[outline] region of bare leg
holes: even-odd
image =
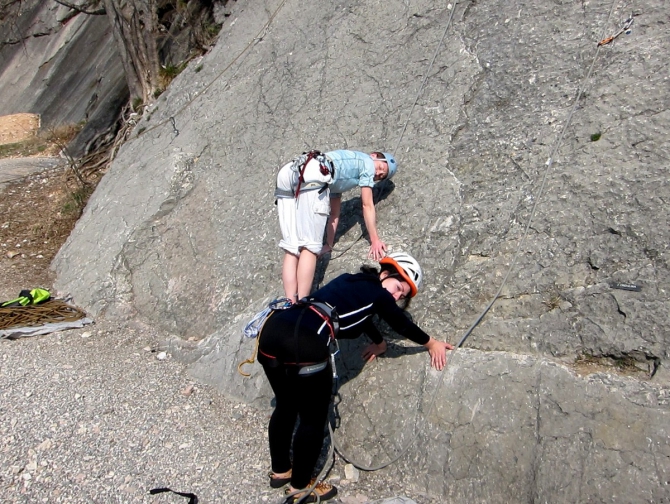
[[[297,265],[297,286],[298,300],[310,294],[315,273],[317,259],[317,255],[306,249],[301,249]]]
[[[298,285],[298,275],[299,257],[288,252],[285,253],[282,270],[282,278],[285,294],[285,296],[294,302],[297,301]]]

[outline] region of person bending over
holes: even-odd
[[[415,296],[422,281],[422,271],[416,260],[408,254],[397,252],[380,259],[381,271],[364,266],[358,274],[343,274],[316,291],[308,298],[302,299],[287,309],[274,311],[266,320],[259,335],[258,357],[277,400],[268,427],[272,470],[269,484],[275,489],[290,483],[287,494],[308,488],[315,483],[313,476],[324,438],[324,429],[327,419],[332,387],[332,373],[329,350],[330,338],[353,339],[365,333],[373,340],[363,351],[362,356],[368,363],[387,350],[386,342],[372,321],[373,315],[381,317],[399,334],[427,348],[432,366],[441,371],[446,363],[446,350],[454,348],[451,344],[437,340],[427,334],[404,314],[397,301]],[[337,495],[337,489],[328,483],[319,482],[314,490],[323,502]],[[336,310],[338,324],[334,324],[334,317],[318,309],[319,303],[325,303]],[[315,496],[310,494],[304,502],[315,502]]]
[[[364,222],[370,238],[369,259],[378,260],[385,256],[386,246],[377,233],[376,215],[372,189],[379,181],[391,178],[397,170],[397,162],[391,154],[379,152],[368,153],[346,150],[335,150],[323,154],[317,151],[310,151],[283,166],[278,173],[275,193],[282,236],[279,246],[285,251],[282,268],[282,279],[286,297],[294,301],[308,295],[311,291],[318,256],[332,250],[340,215],[342,193],[360,187]],[[326,245],[322,242],[326,233]]]

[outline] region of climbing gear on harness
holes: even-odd
[[[254,364],[258,351],[259,342],[259,338],[256,338],[256,342],[251,356],[243,361],[239,363],[237,369],[239,374],[246,378],[247,377],[251,376],[251,374],[246,372],[242,371],[242,367],[247,364]]]
[[[257,313],[245,327],[243,330],[244,336],[251,338],[256,338],[256,343],[251,357],[239,363],[237,368],[238,372],[244,377],[249,377],[251,373],[242,372],[242,367],[247,364],[254,364],[258,350],[259,340],[258,336],[260,333],[265,322],[274,311],[286,309],[292,306],[291,302],[288,298],[282,297],[271,301],[265,309]]]
[[[397,163],[393,155],[389,153],[382,152],[384,159],[379,159],[387,162],[388,168],[388,174],[384,180],[390,180],[395,174],[397,170]]]
[[[410,286],[410,297],[415,297],[422,282],[422,269],[416,260],[411,256],[403,252],[394,252],[382,258],[379,262],[381,264],[387,264],[393,266],[401,276]]]
[[[270,302],[266,308],[256,314],[248,324],[244,327],[243,332],[246,337],[253,338],[257,337],[264,322],[271,312],[275,310],[288,309],[292,304],[290,299],[284,297],[280,297]]]
[[[332,385],[332,395],[337,397],[339,388],[339,375],[337,374],[336,361],[335,359],[336,355],[340,353],[339,343],[336,339],[332,339],[330,344],[331,348],[330,357],[332,373],[333,380]]]
[[[334,307],[327,303],[318,301],[313,298],[304,298],[297,303],[309,303],[309,308],[323,319],[325,324],[329,327],[330,333],[329,345],[330,353],[330,359],[333,381],[333,385],[332,394],[336,395],[339,385],[339,378],[337,371],[335,357],[340,351],[339,344],[336,338],[339,328],[339,317]],[[327,362],[322,363],[319,371],[323,369],[327,366]]]
[[[305,183],[304,175],[307,164],[313,159],[315,159],[319,162],[320,168],[320,173],[324,176],[330,176],[331,180],[334,175],[334,164],[323,154],[317,150],[312,150],[307,152],[303,152],[294,162],[292,169],[296,170],[299,174],[298,184],[295,190],[295,198],[298,198],[301,190],[304,185],[304,190],[320,188],[320,191],[324,191],[328,184],[312,183],[317,185],[313,187],[309,186]]]
[[[335,497],[338,492],[335,486],[323,481],[316,482],[316,478],[313,478],[306,489],[296,490],[291,490],[290,487],[285,490],[286,499],[284,502],[288,504],[309,503],[320,502],[329,500]],[[305,494],[307,490],[310,494]]]
[[[330,340],[333,341],[336,337],[339,330],[339,317],[334,307],[327,303],[319,301],[311,297],[307,297],[300,300],[295,304],[298,306],[307,304],[308,308],[317,314],[323,320],[325,325],[328,326],[330,333]],[[320,327],[319,332],[322,331]]]

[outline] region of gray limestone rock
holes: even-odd
[[[89,142],[116,122],[122,105],[128,100],[128,91],[121,61],[116,50],[106,16],[89,16],[82,14],[67,19],[70,9],[54,2],[30,0],[18,4],[17,18],[7,17],[0,25],[5,33],[0,49],[0,86],[1,92],[0,115],[24,112],[40,114],[42,127],[47,129],[65,125],[86,124],[70,148],[72,155],[79,155],[85,151]]]
[[[670,499],[670,446],[668,432],[669,337],[667,182],[668,139],[667,10],[661,0],[635,7],[632,31],[601,47],[597,42],[619,30],[631,6],[590,2],[492,1],[443,4],[422,0],[403,2],[291,2],[251,0],[233,6],[216,48],[190,65],[146,114],[97,189],[78,224],[53,264],[58,276],[56,286],[95,316],[140,318],[184,340],[199,339],[196,349],[182,355],[193,375],[216,386],[225,393],[267,409],[273,396],[258,365],[247,367],[252,377],[242,379],[235,367],[253,352],[253,342],[242,338],[241,327],[281,290],[279,233],[272,195],[277,168],[307,148],[394,151],[400,163],[398,175],[378,193],[379,232],[391,249],[412,252],[425,268],[425,287],[410,307],[413,318],[432,335],[456,343],[504,283],[499,298],[442,374],[428,368],[426,353],[388,334],[392,349],[373,366],[363,367],[358,354],[364,341],[343,344],[342,424],[335,438],[362,465],[382,463],[402,453],[394,468],[401,484],[451,502],[662,502]],[[318,283],[358,268],[368,252],[358,194],[346,197],[334,254],[318,268]],[[616,288],[617,284],[638,284],[639,291]]]

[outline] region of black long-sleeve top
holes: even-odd
[[[410,320],[396,303],[393,297],[382,285],[378,275],[363,273],[356,274],[344,274],[336,278],[312,294],[313,299],[326,302],[335,307],[339,317],[340,328],[337,339],[353,339],[359,337],[364,331],[377,345],[383,341],[383,337],[372,321],[372,316],[376,314],[388,323],[392,329],[401,335],[419,344],[425,345],[431,337]]]

